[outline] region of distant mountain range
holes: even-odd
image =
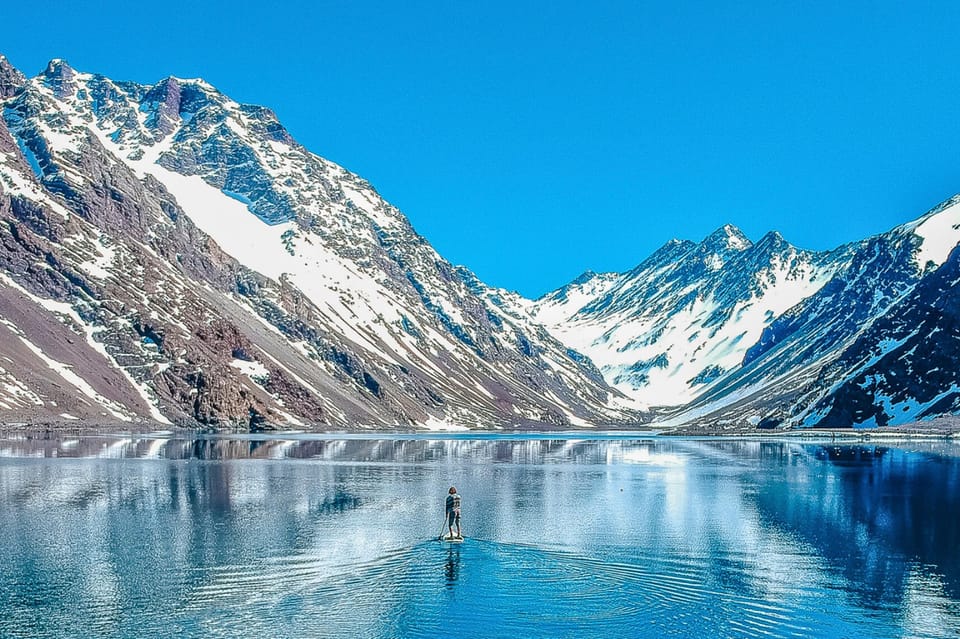
[[[535,302],[486,285],[467,270],[447,263],[365,180],[299,146],[268,108],[236,103],[202,80],[167,78],[150,87],[79,72],[57,59],[31,80],[0,58],[0,421],[144,421],[213,428],[608,428],[649,424],[709,429],[900,423],[958,411],[957,291],[960,207],[951,199],[917,220],[879,236],[822,253],[795,248],[774,232],[754,244],[733,226],[723,227],[699,243],[673,240],[626,274],[588,274]]]
[[[960,242],[960,199],[952,198],[912,222],[884,234],[821,253],[797,249],[773,231],[754,244],[732,225],[719,229],[700,243],[671,241],[630,272],[619,274],[589,274],[527,306],[530,316],[544,323],[557,338],[591,358],[612,385],[644,403],[662,424],[700,425],[706,428],[743,428],[744,422],[764,427],[877,425],[898,424],[956,412],[960,404],[955,362],[960,361],[960,335],[957,331],[956,245]]]

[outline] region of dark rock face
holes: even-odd
[[[39,76],[28,81],[0,57],[0,417],[165,421],[209,428],[401,428],[419,425],[540,428],[641,423],[655,416],[682,419],[691,426],[770,428],[893,423],[958,411],[957,255],[929,257],[930,246],[960,235],[960,200],[949,200],[917,221],[868,240],[820,253],[795,248],[773,231],[754,244],[733,226],[724,226],[699,243],[673,240],[627,274],[587,274],[534,304],[483,284],[469,270],[449,264],[366,181],[298,145],[268,108],[238,104],[202,81],[167,78],[150,87],[83,73],[56,59]],[[633,392],[648,387],[676,393],[672,403],[655,391],[649,414],[625,410],[624,396],[609,383]]]
[[[821,380],[836,378],[838,371],[852,371],[830,395],[814,407],[824,415],[815,424],[822,427],[844,427],[867,424],[885,425],[955,413],[960,410],[960,311],[960,248],[955,248],[947,262],[923,279],[908,296],[875,322],[821,374]]]
[[[74,82],[75,72],[65,60],[51,60],[42,75],[44,83],[52,89],[55,96],[61,99],[72,95],[76,89]]]
[[[0,99],[5,99],[16,95],[27,81],[23,74],[9,63],[5,56],[0,55]]]
[[[807,361],[812,361],[833,351],[912,287],[921,278],[921,273],[913,263],[912,256],[917,247],[918,237],[894,235],[876,237],[842,251],[851,253],[850,263],[835,276],[818,292],[774,321],[765,331],[757,345],[747,351],[743,363],[747,365],[769,353],[777,346],[797,335],[802,344],[796,344],[796,348],[805,352]]]
[[[587,360],[573,356],[538,325],[489,301],[501,295],[442,259],[365,181],[298,146],[268,108],[236,104],[202,81],[168,78],[149,88],[76,71],[58,60],[29,82],[1,64],[3,118],[0,122],[0,298],[25,300],[23,313],[0,310],[0,327],[8,333],[0,344],[0,363],[0,411],[13,415],[93,419],[161,420],[211,428],[393,428],[440,422],[453,426],[563,426],[580,421],[607,424],[638,417],[606,408],[611,392]],[[229,251],[244,251],[231,237],[235,229],[210,214],[234,209],[238,200],[260,221],[256,265],[243,264]],[[62,351],[63,342],[74,344],[84,356]]]
[[[960,198],[950,198],[915,221],[878,236],[819,254],[792,248],[778,233],[769,233],[754,245],[731,227],[722,228],[700,243],[672,241],[634,269],[598,286],[598,276],[583,278],[536,302],[534,313],[554,313],[575,298],[580,305],[553,328],[559,337],[571,335],[570,324],[597,336],[585,353],[619,363],[602,367],[606,380],[621,387],[629,385],[657,401],[662,399],[657,380],[669,391],[671,373],[682,379],[689,397],[664,403],[658,414],[683,422],[693,430],[784,428],[799,426],[848,427],[861,424],[894,424],[956,412],[956,392],[949,362],[954,355],[951,339],[951,285],[936,270],[946,257],[943,248],[960,242]],[[767,299],[792,299],[793,304],[761,316],[751,310],[763,307]],[[710,352],[742,353],[742,358],[710,358]],[[898,325],[919,331],[909,339],[899,336]],[[931,308],[930,289],[941,292]],[[753,332],[762,320],[763,330]]]

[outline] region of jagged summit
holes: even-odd
[[[613,272],[598,272],[588,269],[572,281],[571,281],[569,285],[578,286],[586,284],[596,280],[607,280],[618,277],[620,274]]]
[[[587,273],[535,302],[486,285],[465,268],[451,265],[364,179],[298,145],[268,107],[237,103],[203,81],[168,77],[148,86],[76,71],[57,59],[29,81],[0,56],[0,408],[31,416],[92,419],[149,419],[209,427],[398,428],[592,426],[642,422],[654,414],[683,424],[814,424],[856,419],[887,423],[955,407],[955,375],[945,373],[956,332],[940,320],[955,317],[957,257],[947,258],[960,239],[960,197],[951,198],[914,221],[877,236],[824,252],[799,250],[773,230],[754,244],[734,225],[722,226],[699,242],[672,239],[627,273]],[[918,370],[933,354],[944,357],[938,370]]]
[[[190,78],[170,75],[164,80],[174,80],[182,84],[186,84],[195,85],[206,90],[219,92],[217,88],[202,77],[192,77]]]
[[[74,93],[76,88],[75,81],[76,72],[64,59],[52,59],[41,74],[44,83],[51,88],[56,98],[61,99],[66,98]]]
[[[594,278],[597,274],[593,271],[588,269],[570,283],[575,285],[584,283]]]
[[[78,72],[64,59],[55,58],[50,60],[44,70],[39,75],[49,81],[69,82]]]
[[[26,81],[25,77],[18,69],[14,67],[4,55],[0,53],[0,100],[11,97],[21,90]]]
[[[637,266],[632,269],[625,274],[625,278],[631,278],[655,268],[660,268],[671,264],[681,259],[696,248],[697,244],[689,240],[671,239],[665,243],[652,254]]]
[[[47,76],[60,75],[74,72],[74,70],[66,60],[61,58],[54,58],[49,61],[42,74]]]
[[[777,231],[769,231],[754,245],[733,225],[725,225],[699,243],[670,241],[641,263],[595,295],[577,297],[575,308],[550,297],[549,313],[540,314],[544,304],[538,301],[531,309],[558,338],[593,359],[608,382],[642,402],[677,412],[674,423],[702,423],[714,431],[718,420],[771,424],[816,425],[825,416],[812,408],[814,399],[829,410],[836,426],[836,415],[868,416],[884,423],[934,415],[924,404],[950,389],[936,383],[915,384],[922,401],[911,405],[909,393],[898,387],[901,414],[895,415],[883,407],[884,397],[872,408],[838,413],[833,392],[862,389],[865,385],[857,367],[866,361],[876,362],[879,355],[864,356],[863,352],[885,353],[896,344],[885,341],[881,331],[867,332],[869,338],[837,366],[827,366],[876,320],[896,311],[898,317],[916,314],[904,296],[925,279],[935,277],[960,239],[960,198],[951,198],[914,221],[872,238],[820,252],[795,248]],[[871,388],[887,388],[879,373],[873,373]]]
[[[764,235],[752,248],[756,250],[769,252],[790,250],[795,247],[784,238],[781,233],[775,230],[771,230]]]
[[[604,383],[594,367],[511,306],[513,299],[447,262],[365,180],[297,144],[269,108],[237,103],[205,82],[169,77],[149,86],[75,71],[63,60],[53,60],[43,72],[3,98],[0,132],[0,391],[0,404],[17,410],[82,418],[147,419],[213,427],[390,428],[414,426],[444,428],[612,423],[628,414],[607,404],[620,395]]]
[[[705,238],[700,244],[701,252],[714,254],[725,257],[752,247],[752,243],[742,232],[739,228],[730,224],[727,224],[717,229]]]

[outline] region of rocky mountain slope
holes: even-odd
[[[527,310],[561,340],[592,358],[611,384],[649,405],[661,426],[682,425],[703,429],[900,423],[955,412],[957,395],[947,367],[928,366],[917,359],[917,350],[895,361],[890,344],[928,340],[947,356],[955,350],[948,311],[955,291],[943,270],[951,267],[950,252],[960,241],[960,199],[952,198],[912,222],[875,237],[820,254],[795,248],[773,232],[754,245],[734,227],[723,227],[700,243],[671,241],[629,273],[587,276],[528,305]],[[919,315],[925,320],[909,339],[900,334]],[[939,291],[936,303],[930,301],[931,290]]]
[[[58,59],[29,81],[0,56],[0,408],[6,421],[47,416],[67,419],[148,420],[215,427],[389,428],[408,426],[444,427],[559,426],[635,421],[638,416],[610,407],[618,398],[588,361],[572,352],[523,314],[508,313],[488,300],[498,295],[465,270],[448,264],[366,181],[298,145],[269,109],[234,102],[203,81],[167,78],[150,87],[79,72]]]
[[[840,356],[821,372],[814,390],[830,385],[829,390],[814,405],[805,418],[806,423],[834,427],[856,424],[881,426],[960,412],[960,300],[960,248],[955,248],[945,263],[918,283],[906,296],[870,325]]]
[[[960,198],[948,200],[918,219],[883,234],[824,252],[801,250],[773,231],[755,243],[729,224],[699,242],[674,239],[627,273],[589,273],[535,302],[485,285],[469,271],[446,262],[365,180],[301,147],[267,108],[237,103],[203,81],[170,77],[148,86],[76,71],[59,59],[30,80],[0,57],[0,420],[169,423],[214,428],[555,428],[654,424],[704,430],[897,424],[959,411],[957,296]]]
[[[651,406],[680,406],[690,402],[726,374],[740,366],[749,347],[757,343],[769,323],[818,290],[851,258],[847,249],[821,254],[795,248],[773,231],[754,244],[732,225],[717,230],[700,243],[672,240],[631,271],[617,276],[605,275],[581,279],[575,295],[564,289],[546,296],[532,306],[531,315],[545,323],[558,338],[592,358],[612,384]]]

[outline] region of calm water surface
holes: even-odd
[[[0,440],[0,636],[9,637],[773,637],[960,637],[960,461],[956,445],[918,444],[905,448],[742,441],[601,438],[592,440],[536,439],[201,439],[107,438]],[[463,494],[464,544],[439,543],[443,498],[451,483]]]

